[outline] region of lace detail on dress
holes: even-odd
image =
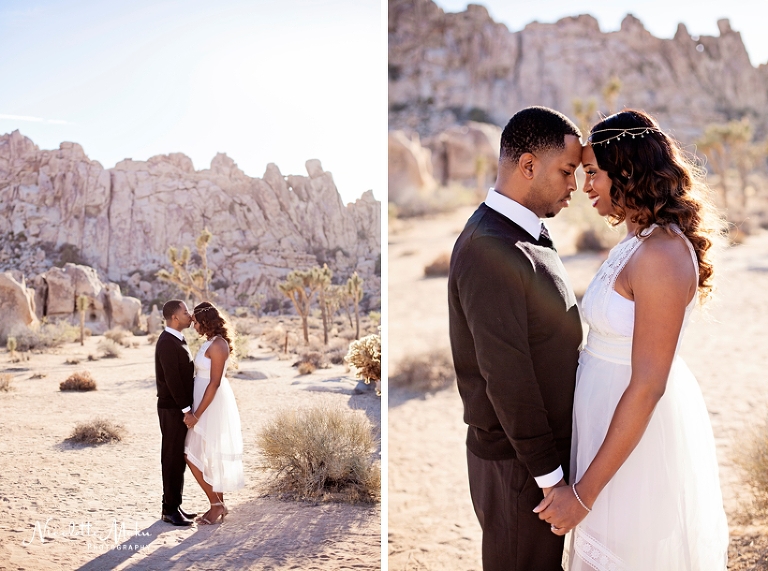
[[[579,527],[574,530],[574,548],[576,553],[584,562],[597,571],[626,571],[627,568],[620,558],[610,551],[609,549]]]

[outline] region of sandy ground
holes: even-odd
[[[752,497],[733,461],[734,452],[742,448],[746,429],[765,418],[768,407],[768,351],[764,351],[768,319],[768,233],[763,233],[721,253],[719,268],[720,274],[718,295],[705,314],[695,314],[687,330],[681,353],[698,378],[709,410],[716,439],[724,501],[731,531],[730,569],[768,569],[768,525],[745,514]],[[481,569],[480,554],[481,532],[469,499],[464,441],[466,428],[462,421],[462,405],[455,385],[428,395],[395,389],[389,392],[389,472],[388,493],[389,567],[391,571],[425,569],[452,571]],[[450,251],[472,208],[428,219],[399,221],[391,227],[389,241],[389,307],[390,371],[396,372],[398,363],[403,357],[434,349],[449,349],[446,278],[423,278],[423,269],[441,253]],[[566,246],[570,232],[557,217],[549,224],[577,294],[582,293],[603,259],[599,254],[570,255]]]
[[[139,348],[125,349],[121,358],[86,362],[87,354],[96,354],[97,339],[88,339],[84,348],[72,343],[54,353],[33,354],[30,361],[11,364],[5,351],[0,356],[0,372],[13,372],[15,391],[0,394],[0,570],[116,569],[135,570],[174,569],[315,569],[320,570],[379,569],[381,557],[380,505],[283,501],[265,494],[272,474],[265,469],[254,441],[260,428],[279,408],[305,406],[325,401],[346,406],[367,417],[380,432],[380,399],[371,391],[353,394],[357,381],[339,365],[300,378],[289,360],[282,361],[266,351],[254,350],[255,358],[241,362],[239,372],[229,373],[241,416],[245,450],[245,489],[225,496],[230,513],[222,525],[176,528],[159,520],[161,505],[160,434],[157,415],[154,373],[154,347],[143,337]],[[104,416],[128,429],[122,442],[93,446],[75,445],[65,442],[76,422]],[[99,390],[85,393],[61,393],[57,387],[72,371],[90,369]],[[188,511],[204,512],[209,504],[188,469],[186,470],[183,507]],[[64,365],[66,358],[83,358],[80,365]],[[29,378],[42,372],[45,378]]]

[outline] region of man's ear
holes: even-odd
[[[520,157],[518,163],[518,169],[527,180],[532,180],[534,173],[534,166],[535,156],[531,153],[523,153]]]

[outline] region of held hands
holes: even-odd
[[[196,417],[192,411],[191,411],[184,414],[184,422],[188,429],[190,429],[197,423],[199,419]]]
[[[555,535],[563,536],[581,522],[586,516],[588,512],[577,499],[571,487],[561,480],[554,488],[544,489],[545,497],[533,511],[538,514],[539,518],[550,523],[552,531]]]

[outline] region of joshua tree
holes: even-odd
[[[608,81],[603,88],[602,94],[607,106],[609,115],[614,113],[618,97],[622,87],[622,81],[616,76],[612,76]]]
[[[191,250],[185,246],[179,256],[178,248],[171,246],[168,251],[168,255],[172,270],[161,269],[156,274],[160,280],[176,285],[187,296],[202,301],[210,301],[211,297],[209,286],[213,273],[208,267],[207,256],[207,249],[213,236],[208,230],[204,229],[196,240],[196,248],[201,261],[201,267],[190,269],[189,265],[191,256]]]
[[[355,323],[355,339],[359,339],[360,335],[359,334],[360,328],[359,303],[362,299],[363,291],[362,289],[363,281],[358,275],[356,271],[347,281],[347,293],[351,299],[354,305]]]
[[[324,345],[328,345],[328,333],[330,316],[328,314],[327,297],[328,289],[331,284],[331,280],[333,273],[325,263],[322,268],[313,268],[312,272],[317,284],[318,293],[324,333]]]
[[[597,111],[597,102],[595,98],[591,97],[586,102],[579,98],[574,98],[572,101],[573,112],[578,126],[582,133],[583,137],[587,138],[591,124],[591,123]]]
[[[7,350],[9,351],[12,362],[15,359],[17,346],[18,346],[16,337],[10,336],[7,339]]]
[[[317,275],[319,268],[315,268],[310,270],[294,270],[288,274],[285,281],[278,284],[278,288],[291,300],[302,321],[303,334],[305,343],[309,344],[308,333],[308,318],[310,311],[313,298],[319,286]]]
[[[77,309],[80,315],[80,342],[82,347],[84,344],[85,318],[85,314],[89,304],[88,296],[82,294],[77,297]]]
[[[747,174],[759,159],[760,155],[765,156],[765,149],[752,143],[753,131],[752,126],[746,118],[739,121],[732,121],[726,124],[711,124],[706,127],[703,135],[697,142],[698,147],[706,156],[712,171],[720,176],[723,202],[723,206],[727,209],[729,205],[727,186],[725,180],[729,170],[736,169],[741,179],[741,206],[746,207],[746,195],[745,190]]]

